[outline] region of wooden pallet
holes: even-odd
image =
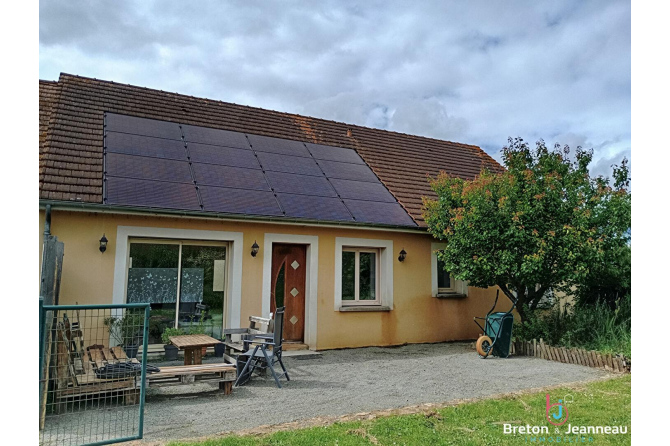
[[[139,400],[139,386],[135,377],[106,379],[98,378],[95,374],[95,370],[109,364],[129,361],[126,355],[120,347],[104,348],[90,348],[84,351],[79,355],[72,355],[72,351],[68,352],[66,346],[69,345],[65,330],[58,332],[58,341],[57,348],[58,352],[56,370],[56,410],[58,414],[63,411],[67,402],[79,399],[102,398],[117,395],[123,396],[125,405],[137,404]],[[76,368],[77,361],[80,361],[80,366]],[[129,360],[133,362],[139,362],[136,360]]]
[[[226,395],[232,393],[232,386],[236,378],[236,368],[234,365],[222,363],[215,363],[213,364],[185,365],[181,366],[160,367],[160,372],[147,375],[147,382],[150,387],[158,387],[206,382],[219,383],[219,389],[223,390]]]

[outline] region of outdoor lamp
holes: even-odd
[[[100,244],[99,249],[101,253],[103,253],[105,252],[107,248],[107,244],[108,240],[105,236],[104,232],[103,235],[101,239],[99,241]]]
[[[400,251],[398,259],[400,261],[398,262],[403,262],[405,259],[407,254],[403,247],[403,249]]]
[[[255,258],[259,250],[259,246],[256,241],[255,241],[251,248],[251,256]]]

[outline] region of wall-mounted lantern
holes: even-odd
[[[99,241],[100,244],[99,247],[100,252],[103,253],[106,251],[107,247],[108,240],[105,235],[104,233],[103,235]]]
[[[398,257],[398,261],[400,262],[403,262],[405,259],[407,254],[403,247],[403,249],[400,252]]]
[[[258,253],[259,249],[260,248],[256,241],[254,241],[254,243],[251,248],[251,256],[255,258]]]

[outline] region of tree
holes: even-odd
[[[455,278],[479,287],[499,286],[504,294],[517,301],[519,314],[523,322],[528,311],[536,309],[541,298],[550,289],[574,286],[587,276],[591,265],[601,262],[607,251],[627,244],[630,236],[630,212],[629,171],[626,158],[613,171],[613,182],[608,178],[590,176],[588,166],[592,159],[592,152],[578,147],[571,161],[569,146],[561,148],[558,144],[550,151],[540,139],[533,150],[521,138],[511,139],[503,151],[503,160],[506,170],[497,174],[485,170],[472,181],[451,177],[442,172],[431,184],[438,200],[424,199],[424,216],[430,231],[436,238],[446,241],[447,247],[437,255]]]
[[[616,246],[611,249],[607,250],[600,262],[591,265],[587,274],[574,288],[577,305],[581,307],[593,306],[599,303],[605,303],[613,310],[631,294],[631,251],[630,246]]]

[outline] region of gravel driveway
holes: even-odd
[[[311,359],[285,358],[285,364],[291,377],[291,382],[282,381],[283,389],[277,389],[271,377],[254,377],[250,383],[235,389],[232,395],[224,396],[208,384],[150,389],[146,401],[145,424],[145,441],[200,437],[227,431],[246,429],[264,425],[288,422],[320,416],[334,416],[385,409],[397,408],[423,403],[440,403],[452,400],[478,397],[564,383],[594,379],[606,376],[607,372],[582,366],[559,363],[529,357],[491,358],[482,361],[466,343],[442,343],[413,345],[391,348],[367,348],[326,351],[320,357]]]

